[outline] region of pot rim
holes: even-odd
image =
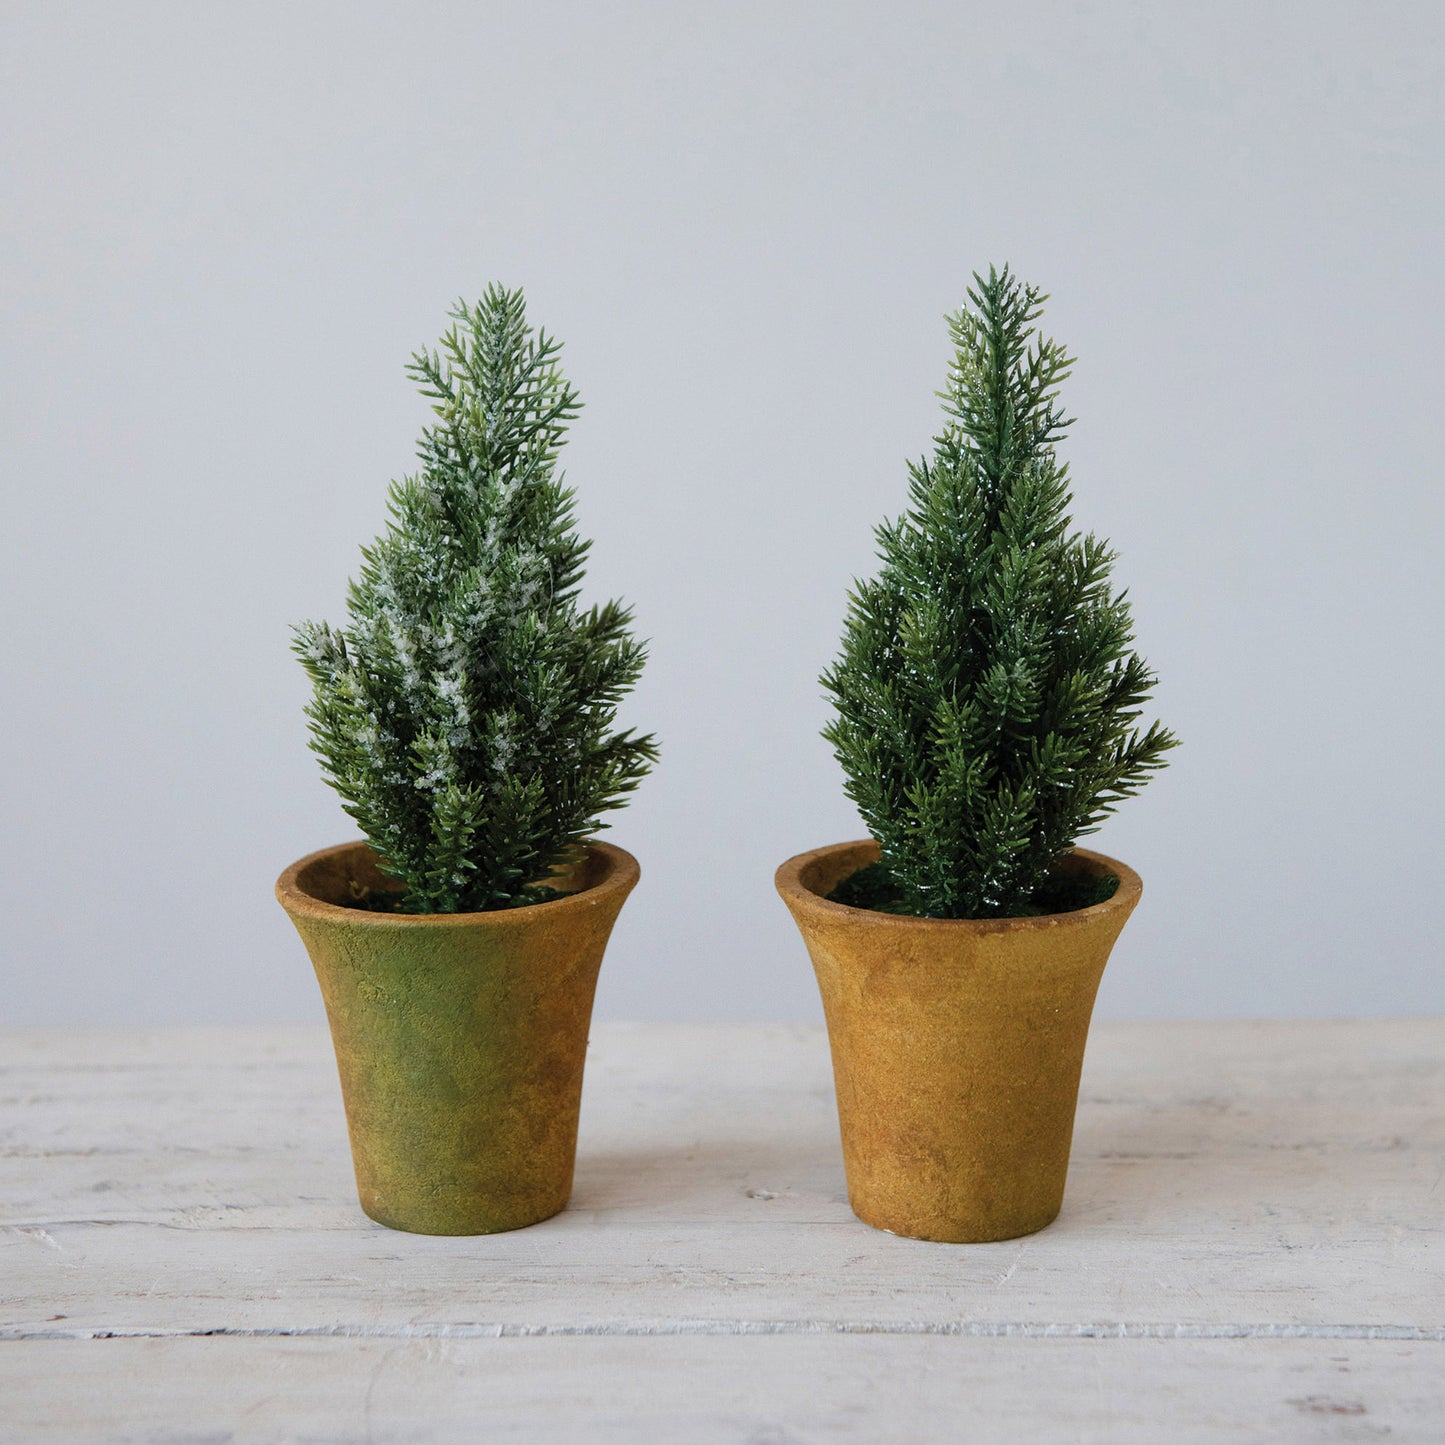
[[[583,845],[584,852],[601,857],[609,866],[604,876],[590,887],[564,897],[517,908],[457,913],[411,914],[381,913],[330,903],[305,892],[297,881],[302,870],[319,861],[351,851],[372,848],[367,840],[359,839],[314,851],[289,866],[278,878],[274,894],[288,914],[365,927],[393,928],[480,927],[515,927],[523,920],[544,914],[553,920],[568,911],[591,909],[612,893],[628,894],[640,879],[640,865],[630,853],[615,845],[591,839]]]
[[[849,919],[852,926],[928,932],[967,930],[982,934],[1081,925],[1115,911],[1131,912],[1142,893],[1142,878],[1127,865],[1104,854],[1077,847],[1068,851],[1117,875],[1119,884],[1111,898],[1085,908],[1061,913],[977,919],[935,919],[858,908],[828,900],[803,883],[801,873],[810,864],[829,855],[867,845],[878,846],[872,837],[828,845],[795,855],[782,864],[775,873],[775,887],[785,903],[795,912],[809,912]]]

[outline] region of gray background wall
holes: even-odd
[[[614,937],[598,1005],[607,1017],[816,1017],[811,972],[770,878],[789,853],[860,832],[826,745],[816,675],[833,653],[849,578],[872,567],[872,523],[901,507],[905,459],[928,446],[948,348],[942,322],[974,268],[1004,260],[1052,292],[1048,325],[1081,359],[1068,391],[1077,522],[1112,538],[1136,606],[1141,647],[1163,675],[1156,708],[1187,740],[1174,765],[1098,837],[1146,875],[1146,897],[1107,975],[1100,1009],[1116,1015],[1382,1014],[1440,1010],[1441,601],[1442,62],[1445,8],[1432,4],[534,4],[152,6],[5,5],[0,20],[0,281],[3,435],[3,1020],[28,1024],[319,1018],[303,949],[269,894],[283,864],[352,832],[303,742],[304,681],[286,646],[288,621],[340,615],[344,584],[427,415],[401,371],[408,352],[438,335],[450,300],[496,278],[526,286],[535,318],[560,335],[587,405],[566,459],[595,548],[591,595],[629,597],[654,650],[630,717],[662,734],[665,761],[612,833],[643,860],[644,878]]]

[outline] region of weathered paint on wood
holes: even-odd
[[[13,1402],[0,1442],[64,1441],[68,1445],[225,1445],[230,1442],[323,1442],[327,1445],[495,1445],[590,1445],[655,1441],[663,1445],[891,1445],[1064,1442],[1110,1445],[1288,1445],[1292,1442],[1388,1442],[1392,1445],[1438,1445],[1441,1435],[1439,1376],[1445,1368],[1445,1345],[1365,1342],[1012,1340],[849,1336],[841,1338],[574,1337],[561,1339],[445,1340],[188,1339],[18,1343],[0,1347],[0,1396]]]
[[[894,1238],[862,1226],[847,1209],[825,1041],[817,1029],[770,1026],[599,1026],[589,1057],[574,1203],[553,1221],[511,1234],[458,1240],[401,1235],[369,1223],[355,1203],[336,1079],[323,1033],[307,1030],[0,1035],[0,1400],[0,1438],[254,1439],[461,1440],[490,1399],[489,1438],[535,1438],[539,1410],[560,1422],[545,1439],[630,1440],[644,1430],[685,1440],[988,1439],[995,1417],[1030,1439],[1157,1439],[1160,1420],[1180,1439],[1437,1439],[1445,1411],[1445,1022],[1099,1025],[1089,1049],[1065,1210],[1043,1234],[998,1244],[955,1247]],[[357,1390],[373,1395],[372,1424],[355,1415]],[[959,1410],[983,1422],[974,1436],[958,1430]]]

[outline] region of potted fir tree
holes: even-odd
[[[1008,1238],[1043,1228],[1061,1207],[1083,1051],[1095,993],[1110,949],[1141,894],[1140,880],[1126,865],[1073,846],[1158,767],[1175,740],[1164,728],[1136,726],[1155,678],[1132,647],[1129,607],[1108,581],[1113,557],[1101,541],[1070,531],[1068,482],[1053,445],[1067,424],[1056,397],[1072,358],[1033,328],[1045,298],[1004,271],[977,282],[950,323],[956,353],[943,399],[947,418],[932,457],[911,466],[910,510],[878,531],[881,572],[853,589],[840,657],[822,679],[837,709],[826,730],[871,838],[798,855],[780,868],[776,885],[804,935],[820,985],[830,1038],[850,1201],[863,1221],[902,1235],[959,1242]]]
[[[588,546],[572,528],[572,495],[556,474],[557,454],[578,399],[557,368],[558,343],[528,327],[522,294],[493,287],[476,306],[459,305],[438,352],[418,352],[409,368],[437,415],[419,443],[419,472],[391,486],[391,519],[349,590],[349,625],[302,624],[294,645],[312,681],[311,746],[366,839],[305,857],[282,874],[276,893],[307,945],[326,1003],[340,1072],[362,1208],[381,1224],[422,1233],[484,1233],[528,1225],[561,1210],[570,1193],[585,1049],[596,978],[611,927],[639,872],[627,852],[590,839],[603,811],[618,806],[656,758],[653,739],[614,729],[616,705],[638,676],[645,655],[620,604],[581,610],[577,591]]]

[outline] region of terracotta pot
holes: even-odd
[[[923,1239],[956,1242],[1000,1240],[1034,1232],[1055,1219],[1062,1203],[1080,1075],[1092,1005],[1110,949],[1141,895],[1142,881],[1129,867],[1094,853],[1076,849],[1062,864],[1069,870],[1118,875],[1119,887],[1107,902],[1074,912],[1028,918],[985,920],[928,920],[857,909],[825,900],[842,879],[879,857],[874,840],[830,846],[794,857],[777,870],[776,885],[804,936],[818,979],[829,1033],[850,1203],[861,1220],[886,1231]]]
[[[561,1210],[570,1196],[586,1044],[597,976],[612,925],[640,873],[635,859],[619,848],[594,842],[556,887],[581,889],[570,897],[512,910],[452,915],[394,915],[340,906],[359,887],[392,888],[367,844],[358,842],[316,852],[283,873],[275,891],[308,948],[327,1008],[341,1081],[361,1206],[372,1219],[393,1228],[428,1234],[479,1234],[513,1229],[540,1221]]]

